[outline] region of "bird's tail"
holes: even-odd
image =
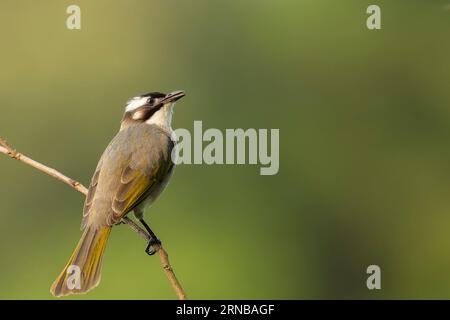
[[[84,232],[76,248],[72,254],[67,264],[62,272],[52,285],[50,290],[53,295],[57,297],[68,295],[85,293],[94,288],[99,284],[101,275],[102,259],[103,255],[111,229],[111,227],[98,227],[100,228],[87,227]]]

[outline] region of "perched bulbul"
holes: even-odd
[[[119,223],[122,218],[132,211],[145,227],[155,241],[159,241],[143,219],[143,214],[145,207],[152,203],[164,189],[174,170],[171,154],[174,144],[171,138],[172,130],[171,125],[173,110],[176,101],[185,95],[183,91],[177,91],[169,94],[154,92],[135,97],[128,101],[121,123],[120,130],[107,147],[100,159],[90,184],[83,211],[82,226],[83,234],[63,271],[51,286],[51,293],[56,296],[84,293],[99,285],[102,263],[102,258],[109,235],[113,226]],[[146,250],[150,254],[155,253],[150,242]]]

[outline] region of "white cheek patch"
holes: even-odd
[[[134,98],[128,101],[126,107],[126,112],[132,111],[146,104],[148,99],[147,97],[136,97],[138,98]]]
[[[132,119],[137,120],[143,119],[147,114],[148,110],[149,109],[145,110],[142,109],[140,110],[135,111],[132,115]]]

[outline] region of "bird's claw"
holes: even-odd
[[[157,251],[154,247],[154,245],[161,245],[161,241],[158,238],[155,240],[152,238],[149,242],[145,250],[146,253],[150,256],[154,255]]]

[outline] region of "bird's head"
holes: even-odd
[[[133,125],[144,123],[157,125],[166,129],[170,129],[171,125],[174,103],[185,95],[184,91],[175,91],[168,94],[157,92],[152,92],[134,97],[127,102],[121,124],[121,130]]]

